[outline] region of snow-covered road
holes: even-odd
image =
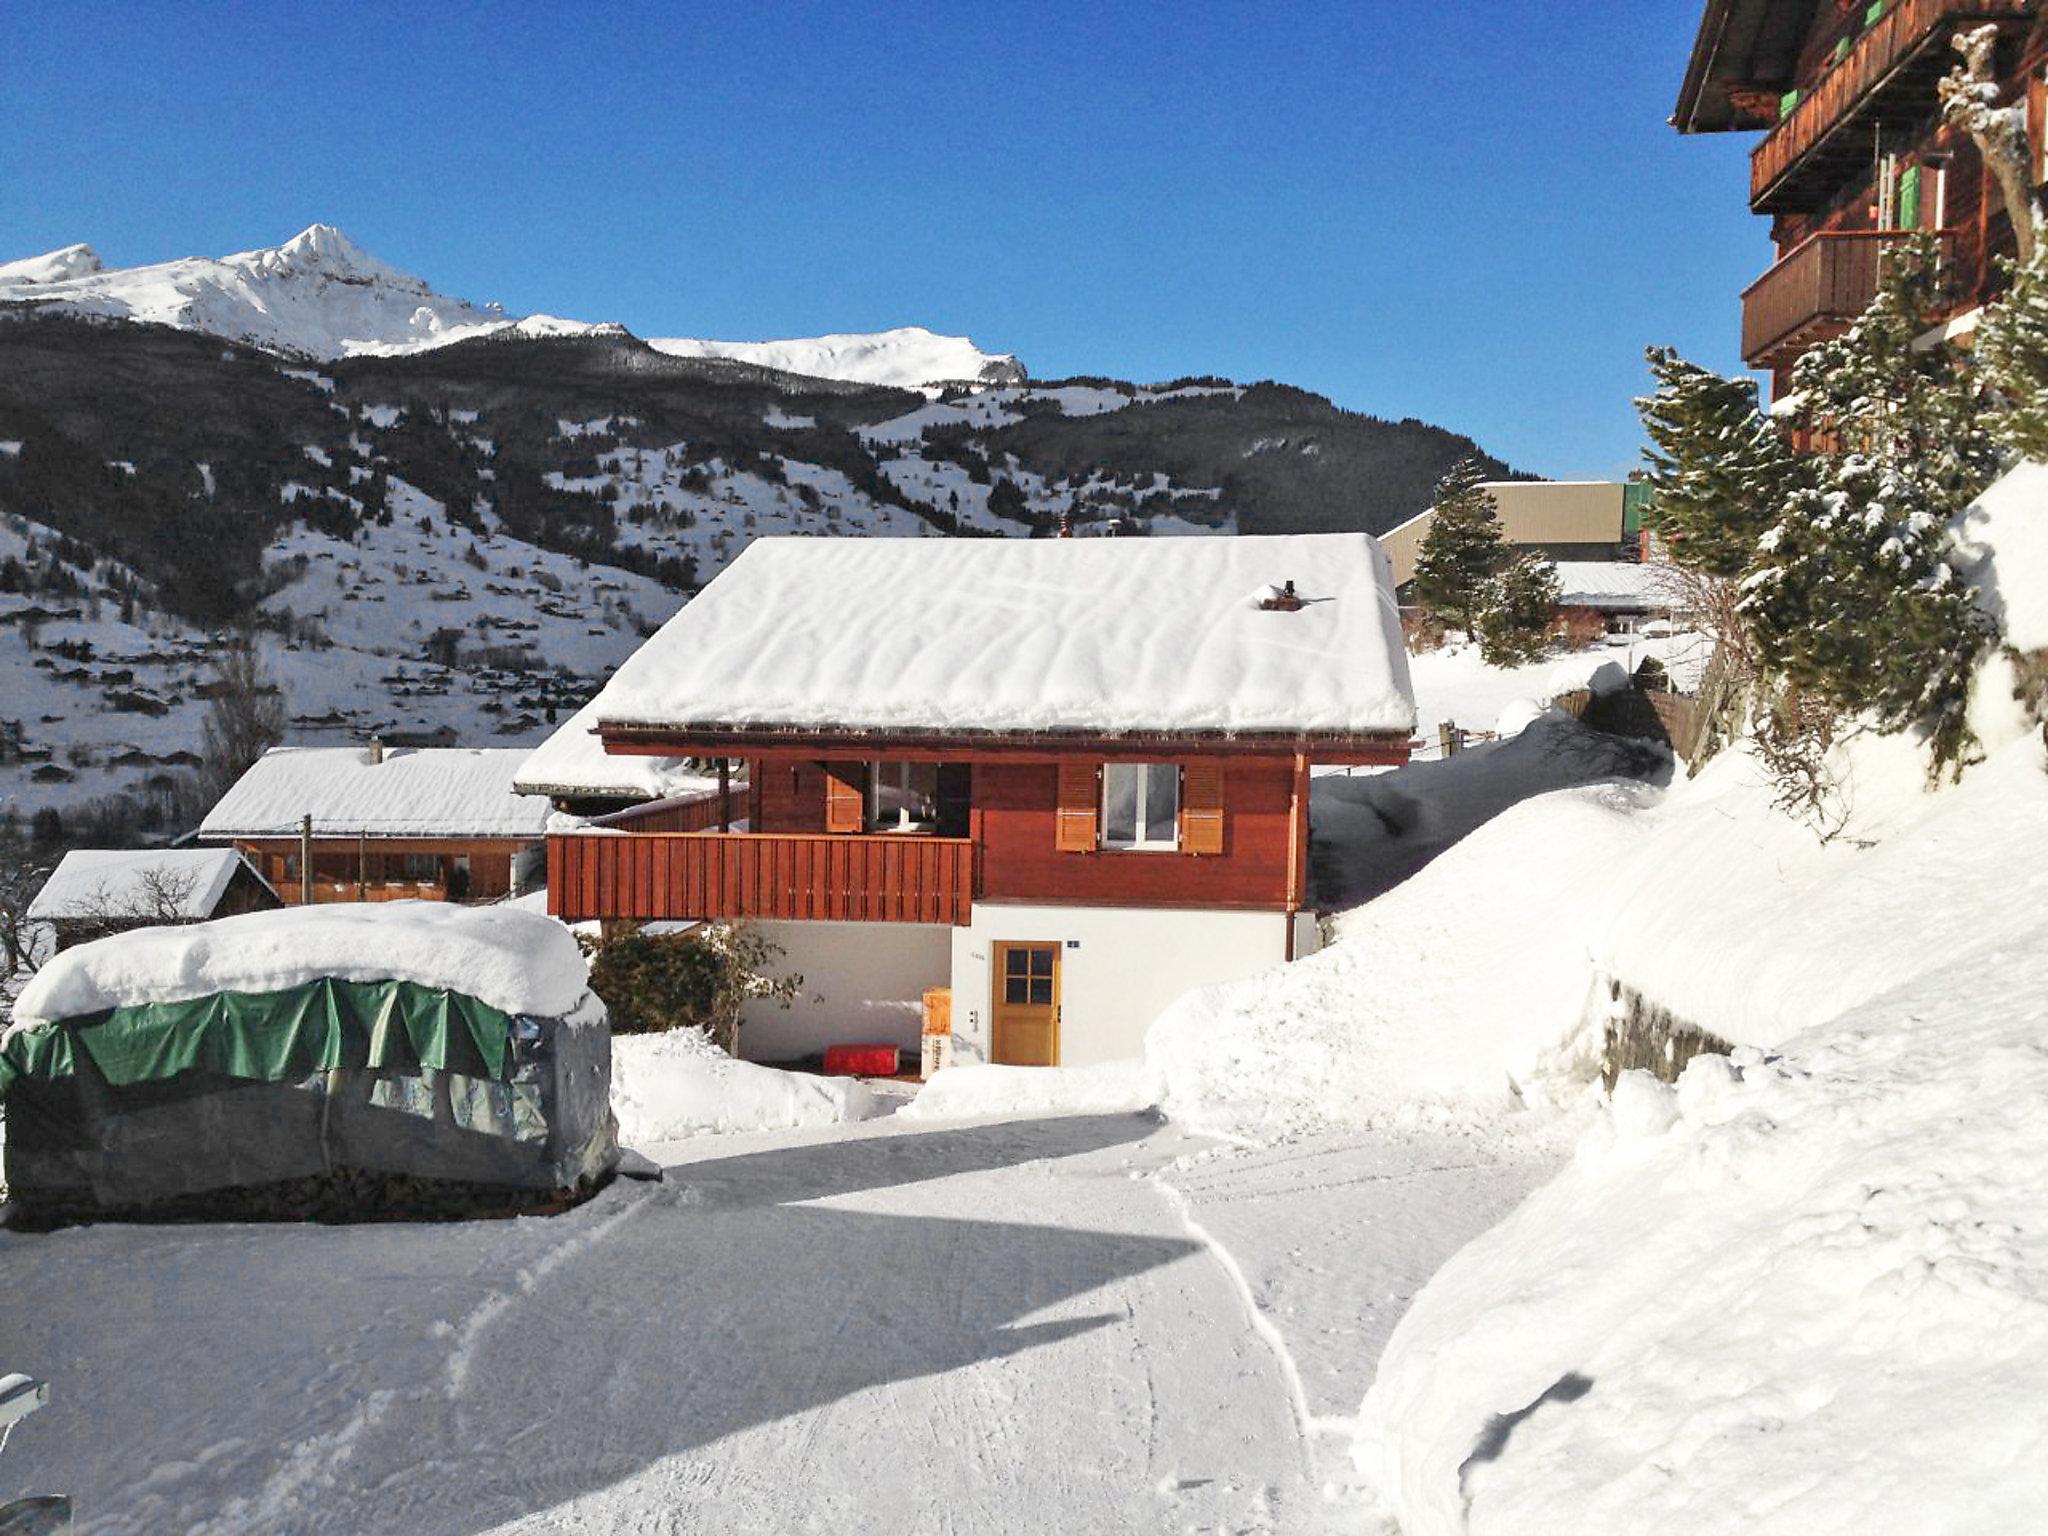
[[[56,1401],[17,1434],[0,1466],[0,1489],[71,1492],[84,1532],[461,1532],[1357,1530],[1363,1513],[1347,1493],[1324,1491],[1285,1363],[1251,1319],[1240,1279],[1188,1230],[1180,1203],[1147,1175],[1202,1144],[1142,1116],[1106,1116],[916,1127],[889,1120],[827,1132],[705,1139],[676,1148],[665,1185],[620,1184],[570,1217],[448,1227],[110,1227],[0,1239],[0,1365],[49,1377]]]

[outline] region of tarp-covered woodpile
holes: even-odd
[[[572,937],[552,920],[514,909],[392,903],[295,908],[182,927],[137,930],[65,952],[41,972],[17,1003],[15,1025],[0,1043],[0,1091],[7,1107],[6,1180],[18,1216],[33,1221],[119,1214],[345,1218],[534,1209],[588,1193],[616,1167],[608,1026]]]

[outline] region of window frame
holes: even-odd
[[[1099,845],[1105,852],[1176,853],[1181,849],[1181,807],[1183,794],[1180,764],[1156,761],[1105,762],[1102,767],[1099,797]],[[1171,837],[1166,840],[1149,839],[1145,830],[1149,822],[1150,769],[1167,768],[1172,771]],[[1136,795],[1133,801],[1132,840],[1120,840],[1112,835],[1110,820],[1110,800],[1113,776],[1121,772],[1136,774]]]
[[[867,781],[865,831],[872,833],[890,830],[900,826],[900,821],[883,821],[881,802],[886,770],[899,770],[901,782],[889,784],[889,788],[899,788],[907,794],[912,790],[908,780],[913,770],[927,767],[931,772],[930,818],[911,822],[912,827],[937,827],[940,818],[938,777],[941,764],[914,759],[874,759],[867,764]]]

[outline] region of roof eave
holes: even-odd
[[[681,747],[696,755],[742,755],[749,750],[786,750],[871,756],[878,752],[940,754],[950,751],[983,756],[1043,757],[1049,754],[1096,752],[1115,757],[1158,748],[1186,755],[1294,754],[1377,761],[1394,751],[1405,761],[1414,727],[1340,731],[1299,729],[1219,729],[1039,730],[769,725],[705,722],[602,724],[599,731],[607,752],[623,755],[677,755]]]

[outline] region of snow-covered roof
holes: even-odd
[[[1642,562],[1560,561],[1554,563],[1560,587],[1560,604],[1567,606],[1622,609],[1663,609],[1680,605],[1681,593],[1673,567],[1662,563]]]
[[[976,733],[1409,733],[1415,720],[1406,659],[1386,557],[1368,534],[1046,540],[759,538],[622,666],[593,703],[604,726]],[[1304,602],[1297,611],[1264,610],[1260,601],[1290,579]]]
[[[80,849],[66,853],[30,905],[28,917],[45,921],[127,914],[204,920],[220,901],[238,869],[250,866],[235,848],[199,849],[100,850]],[[175,911],[159,912],[157,903],[174,898]],[[161,880],[148,878],[160,872]]]
[[[526,749],[386,748],[379,763],[364,748],[275,748],[251,767],[209,812],[198,830],[206,838],[296,836],[305,815],[313,816],[315,836],[539,838],[549,810],[545,802],[514,793],[512,780],[528,754]]]
[[[575,1012],[587,991],[587,966],[569,929],[549,917],[504,906],[472,907],[426,902],[320,904],[252,913],[188,926],[143,928],[64,951],[40,970],[15,1003],[14,1027],[20,1029],[127,1005],[188,1000],[221,991],[269,992],[325,977],[362,981],[396,979],[464,994],[506,1012],[561,1018]]]
[[[514,787],[516,794],[601,799],[658,800],[716,787],[716,778],[704,776],[681,757],[606,754],[595,732],[597,720],[594,702],[587,704],[527,756],[515,776]]]

